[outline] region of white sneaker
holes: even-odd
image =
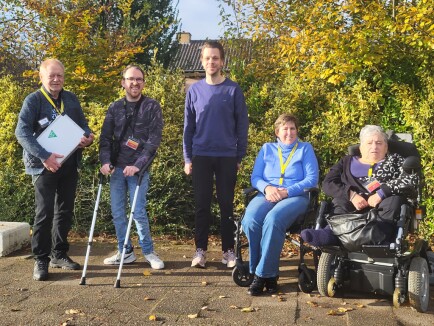
[[[104,264],[107,265],[119,265],[121,261],[121,255],[122,253],[118,251],[115,255],[112,256],[105,259],[104,260]],[[123,263],[126,264],[134,263],[133,262],[137,259],[134,253],[134,251],[129,252],[131,253],[127,253],[125,254]]]
[[[151,268],[156,270],[163,269],[164,267],[164,263],[158,256],[155,252],[153,252],[147,255],[144,255],[145,259],[151,266]]]
[[[206,260],[206,251],[202,250],[203,249],[198,248],[195,253],[193,257],[191,267],[194,267],[205,268]]]
[[[222,263],[227,265],[228,268],[232,268],[235,267],[236,263],[236,256],[233,250],[231,249],[227,250],[229,251],[223,252]]]

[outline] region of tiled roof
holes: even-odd
[[[200,61],[200,54],[202,47],[206,41],[204,40],[193,40],[186,44],[178,44],[177,52],[170,64],[170,68],[174,69],[178,68],[184,71],[184,73],[192,73],[196,72],[201,73],[205,73]],[[230,41],[222,41],[222,44],[225,50],[225,65],[224,69],[228,67],[234,58],[238,59],[243,58],[248,62],[251,60],[252,52],[252,40],[232,40]]]

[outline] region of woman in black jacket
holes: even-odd
[[[399,215],[401,205],[407,201],[403,189],[407,186],[415,186],[417,179],[417,175],[407,173],[401,168],[405,158],[397,154],[388,154],[388,138],[380,126],[368,125],[360,131],[360,156],[347,155],[332,167],[322,183],[322,189],[326,195],[333,197],[330,214],[337,215],[352,213],[364,213],[377,206],[382,228],[388,241],[392,241],[395,233],[395,222]],[[333,233],[329,226],[319,230],[306,229],[300,233],[304,241],[314,246],[335,245],[339,244],[338,238]]]

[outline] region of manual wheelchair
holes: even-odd
[[[325,246],[320,248],[322,252],[319,260],[317,272],[317,285],[319,293],[324,296],[332,297],[348,286],[352,290],[377,293],[393,296],[393,305],[399,308],[408,298],[411,306],[421,313],[427,311],[429,302],[429,281],[431,270],[427,255],[429,248],[427,241],[419,239],[411,246],[406,239],[409,232],[422,217],[421,210],[418,206],[421,200],[421,186],[417,185],[416,194],[409,197],[406,203],[402,205],[397,227],[397,234],[394,242],[382,245],[362,245],[362,251],[351,252],[340,246]],[[389,152],[397,153],[406,158],[403,167],[406,172],[419,174],[421,181],[421,173],[420,156],[414,144],[389,139]],[[325,213],[318,215],[317,224],[324,226],[327,213],[328,202],[321,202],[319,210]],[[358,144],[349,147],[350,154],[358,155]]]
[[[302,239],[298,240],[292,238],[290,234],[299,234],[302,229],[307,228],[313,228],[315,224],[317,214],[319,190],[318,188],[309,188],[304,190],[309,196],[309,204],[305,213],[297,217],[297,219],[286,232],[286,239],[295,245],[299,247],[299,261],[298,270],[299,274],[298,281],[298,286],[302,292],[309,293],[316,289],[316,269],[318,265],[320,250],[304,244]],[[243,256],[243,252],[248,246],[248,242],[243,238],[241,222],[245,212],[243,212],[242,217],[234,219],[235,227],[235,244],[236,264],[232,272],[232,276],[234,281],[238,286],[247,287],[251,285],[254,275],[250,273],[248,261],[244,261]],[[257,193],[256,188],[248,188],[243,191],[245,198],[245,208],[250,201]],[[305,255],[308,253],[313,253],[314,269],[308,267],[305,261]]]

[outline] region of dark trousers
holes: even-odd
[[[35,259],[49,260],[50,253],[54,257],[59,258],[69,250],[69,245],[67,238],[69,232],[72,224],[75,196],[78,179],[78,172],[75,164],[70,164],[61,167],[55,174],[45,169],[36,180],[34,184],[35,192],[36,213],[33,227],[32,242],[32,249]]]
[[[221,217],[221,228],[222,248],[223,252],[234,248],[234,232],[235,226],[234,222],[228,219],[233,216],[233,208],[234,192],[237,176],[237,158],[233,157],[219,157],[195,156],[193,159],[193,184],[195,204],[195,243],[196,247],[207,251],[209,229],[211,220],[211,204],[213,192],[214,177],[215,175],[216,190],[217,200],[219,205]]]

